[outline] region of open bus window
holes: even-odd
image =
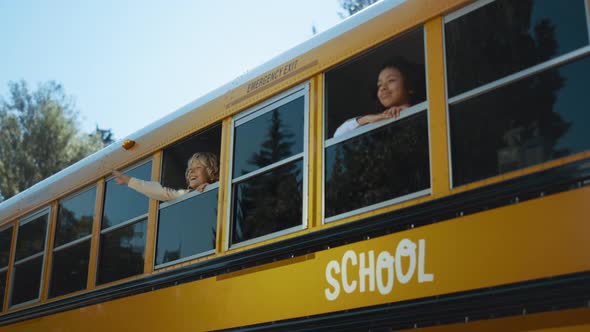
[[[219,124],[194,135],[164,150],[161,177],[161,183],[164,187],[176,189],[187,189],[187,182],[185,176],[185,172],[187,168],[187,162],[194,154],[199,152],[204,153],[211,153],[219,158],[221,146],[221,125]]]
[[[430,175],[428,122],[425,83],[424,31],[420,28],[406,33],[389,41],[326,73],[325,170],[324,215],[327,222],[344,216],[377,208],[384,204],[389,204],[427,194],[430,187]]]
[[[147,222],[147,216],[149,201],[146,196],[124,186],[116,184],[113,177],[106,181],[100,241],[100,249],[98,265],[97,284],[102,284],[143,273],[146,240]],[[152,162],[148,161],[128,169],[123,173],[135,178],[147,181],[151,179]]]
[[[13,227],[12,225],[0,231],[0,299],[4,299],[5,291],[5,287],[7,279],[8,272],[8,268],[10,260],[11,241],[13,232]],[[0,309],[3,309],[1,305],[0,304]]]
[[[96,186],[81,192],[60,201],[56,225],[49,293],[49,298],[85,289],[87,284],[89,258],[96,199]]]
[[[554,1],[541,0],[527,1],[511,1],[500,0],[490,3],[478,2],[445,19],[445,40],[451,145],[452,183],[457,186],[588,150],[590,146],[590,137],[587,129],[590,125],[590,101],[587,95],[586,75],[590,70],[589,51],[579,52],[589,45],[587,13],[584,0],[571,0],[566,7]]]
[[[221,147],[221,125],[215,125],[164,150],[162,176],[162,185],[171,188],[187,188],[187,182],[185,178],[187,163],[195,153],[200,153],[196,158],[198,165],[204,168],[204,174],[210,182],[202,193],[197,190],[188,193],[173,201],[161,203],[159,209],[157,239],[155,261],[155,267],[159,268],[183,261],[209,254],[214,253],[216,240],[219,164],[219,159]]]
[[[231,193],[230,245],[243,244],[301,229],[304,218],[303,209],[305,198],[305,140],[308,97],[308,87],[305,85],[276,98],[256,108],[237,117],[234,121]]]
[[[426,100],[425,89],[425,77],[424,38],[422,29],[417,29],[400,36],[377,47],[364,54],[325,73],[326,139],[334,137],[336,131],[346,120],[381,112],[385,109],[378,97],[379,76],[384,66],[391,64],[402,68],[397,68],[402,74],[404,82],[403,87],[399,87],[406,95],[407,101],[399,101],[400,104],[416,105]],[[390,95],[397,92],[389,91]]]
[[[19,223],[15,255],[15,259],[12,272],[12,285],[10,302],[10,306],[13,306],[33,302],[39,299],[42,279],[42,274],[44,262],[47,233],[50,209],[46,209],[25,218]]]

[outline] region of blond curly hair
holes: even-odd
[[[218,157],[214,154],[209,152],[198,152],[193,154],[187,163],[187,168],[185,172],[185,180],[189,183],[188,175],[189,175],[190,168],[193,162],[201,164],[205,167],[208,177],[211,182],[217,182],[219,179],[219,161]]]

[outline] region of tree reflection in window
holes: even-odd
[[[66,199],[60,202],[56,226],[54,248],[64,244],[78,239],[91,234],[94,214],[96,195],[96,188],[94,187],[82,192],[71,198]]]
[[[588,60],[580,60],[558,68],[552,68],[454,104],[449,107],[450,117],[453,184],[459,185],[533,165],[581,151],[588,147],[586,129],[589,123],[584,114],[588,104],[580,74],[588,72]],[[500,0],[476,10],[448,23],[445,30],[448,70],[448,84],[450,96],[479,86],[562,55],[588,44],[585,8],[583,0],[573,1],[566,6],[559,5],[555,2],[542,0],[528,1],[509,1]],[[479,42],[472,44],[475,37]]]
[[[144,255],[146,239],[147,221],[144,220],[101,235],[101,247],[98,278],[97,283],[101,284],[121,279],[143,273],[144,261]]]
[[[294,163],[289,163],[258,176],[244,181],[235,186],[235,193],[237,210],[234,222],[235,227],[232,236],[232,244],[272,233],[301,224],[302,214],[302,163],[300,159]]]
[[[45,254],[46,233],[49,217],[49,208],[44,212],[27,220],[22,220],[17,229],[17,238],[15,258],[12,272],[11,283],[12,290],[11,291],[10,306],[15,305],[30,301],[34,301],[39,299],[42,279],[42,271]]]
[[[56,225],[51,272],[48,295],[50,298],[85,289],[87,282],[92,226],[94,217],[96,196],[96,187],[92,187],[73,196],[60,201]],[[81,242],[76,242],[83,238],[87,238]]]
[[[233,244],[262,236],[300,225],[302,221],[303,191],[303,156],[295,160],[273,168],[268,171],[246,179],[234,184],[233,191],[234,210],[233,215],[231,242]],[[303,148],[303,96],[269,112],[253,120],[245,125],[255,126],[261,130],[267,129],[263,140],[256,149],[251,149],[252,153],[247,160],[248,167],[243,167],[249,170],[253,170],[268,166],[302,152]],[[236,141],[249,139],[244,135],[240,135],[239,126],[236,130]],[[283,115],[292,121],[287,124],[282,121]],[[296,133],[290,129],[301,131]]]
[[[326,192],[325,217],[333,216],[420,191],[430,187],[428,136],[427,118],[426,111],[415,115],[330,147],[326,148]]]
[[[167,263],[205,253],[211,252],[215,249],[216,239],[218,188],[215,188],[167,206],[160,208],[158,219],[158,233],[155,262],[156,266]]]
[[[550,69],[537,75],[517,82],[455,105],[451,106],[450,111],[453,170],[453,184],[459,185],[587,150],[590,146],[590,141],[587,128],[590,124],[590,117],[586,111],[590,106],[584,75],[590,71],[590,58],[586,58],[558,68]]]
[[[567,53],[588,44],[586,13],[584,0],[570,0],[567,6],[558,1],[548,0],[498,0],[445,24],[445,43],[449,96],[453,96]]]

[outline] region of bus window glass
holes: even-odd
[[[15,265],[13,273],[13,284],[11,301],[11,305],[15,305],[39,299],[43,262],[43,256],[41,256],[16,265]]]
[[[85,289],[87,282],[91,235],[95,210],[96,192],[96,187],[92,187],[73,196],[60,201],[57,219],[53,252],[52,266],[49,289],[49,298]]]
[[[155,265],[160,265],[214,250],[215,246],[217,222],[217,214],[218,188],[213,189],[160,209],[159,215],[157,244]]]
[[[25,224],[19,226],[18,231],[18,238],[17,242],[15,260],[20,260],[38,253],[42,253],[45,247],[45,237],[47,229],[47,215],[42,215]]]
[[[148,208],[149,200],[146,196],[128,188],[115,183],[114,179],[110,179],[106,183],[105,197],[102,224],[102,230],[119,224],[130,219],[146,213]],[[125,172],[126,175],[143,180],[150,181],[152,164],[150,161]]]
[[[235,186],[233,194],[236,209],[233,221],[232,243],[238,243],[293,227],[301,224],[302,216],[302,161],[300,160],[294,163],[290,163],[239,183]]]
[[[586,128],[590,123],[586,110],[590,103],[586,95],[585,75],[590,69],[587,46],[589,42],[586,5],[584,0],[571,0],[567,6],[557,2],[544,0],[516,1],[498,0],[490,3],[476,3],[448,17],[445,24],[445,40],[449,101],[450,147],[453,185],[458,186],[585,151],[590,147]]]
[[[172,200],[160,203],[159,207],[155,262],[155,267],[159,268],[170,265],[176,262],[214,253],[216,236],[218,204],[219,159],[221,148],[221,125],[217,124],[186,139],[166,149],[163,154],[162,186],[170,188],[189,188],[188,192]]]
[[[6,291],[7,272],[7,270],[4,270],[0,272],[0,298],[3,299],[5,299],[4,298]],[[3,310],[3,304],[0,304],[0,309]]]
[[[55,242],[56,247],[91,234],[94,215],[94,211],[96,198],[96,186],[69,199],[60,202],[56,227]]]
[[[54,297],[85,289],[87,285],[88,269],[90,249],[90,239],[60,250],[53,253],[52,264],[52,273],[50,283],[49,297]]]
[[[588,129],[590,125],[590,100],[587,87],[587,73],[590,73],[590,56],[578,61],[545,71],[535,76],[524,79],[460,103],[450,106],[450,113],[454,184],[460,185],[590,149],[590,135]]]
[[[306,85],[285,94],[253,111],[237,117],[234,121],[234,150],[232,170],[230,233],[230,245],[271,236],[275,236],[301,228],[305,219],[303,212],[305,197],[305,139],[308,97],[308,87]]]
[[[568,0],[566,5],[561,1],[547,0],[515,1],[508,0],[497,0],[445,24],[446,58],[449,96],[453,96],[546,61],[560,56],[584,46],[588,45],[588,35],[580,32],[587,31],[585,0]]]
[[[110,232],[101,235],[101,246],[99,258],[99,272],[97,276],[97,284],[103,284],[143,273],[144,265],[144,257],[146,241],[147,219],[142,219],[141,221],[134,223],[130,226],[122,227]]]
[[[419,28],[397,37],[325,73],[326,109],[325,138],[324,217],[328,222],[345,216],[375,209],[386,204],[391,204],[428,194],[430,189],[430,173],[428,116],[426,92],[424,36],[423,28]]]
[[[12,226],[0,231],[0,269],[7,267],[9,263],[10,255],[11,242],[12,238],[13,228]]]
[[[12,273],[10,306],[12,306],[37,300],[39,299],[42,276],[48,222],[49,218],[49,208],[22,220],[19,224],[17,232],[16,255]]]
[[[236,139],[234,144],[233,177],[237,177],[303,152],[303,127],[304,123],[303,116],[303,97],[299,97],[289,103],[279,106],[236,128],[235,135],[240,139]]]
[[[98,263],[97,284],[103,284],[143,273],[146,241],[147,217],[149,199],[144,195],[124,185],[116,184],[114,178],[106,182],[105,197]],[[124,172],[127,175],[145,181],[151,181],[152,162],[148,161],[140,164]]]
[[[430,185],[429,168],[428,130],[426,113],[423,112],[379,128],[364,135],[355,137],[340,144],[333,145],[327,148],[325,156],[326,168],[326,192],[325,217],[329,218],[333,216],[388,200],[428,189]]]
[[[8,267],[10,259],[10,255],[11,243],[13,231],[13,227],[11,226],[1,231],[0,232],[0,299],[4,299],[5,291],[6,280],[7,280]],[[4,308],[0,305],[0,311]]]

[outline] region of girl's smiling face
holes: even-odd
[[[377,85],[377,97],[384,108],[389,108],[395,106],[402,106],[404,105],[409,106],[409,97],[406,89],[403,75],[396,67],[386,67],[379,73]]]
[[[203,164],[196,161],[193,161],[187,171],[187,183],[190,188],[195,189],[199,186],[210,181],[209,177],[205,167]]]

